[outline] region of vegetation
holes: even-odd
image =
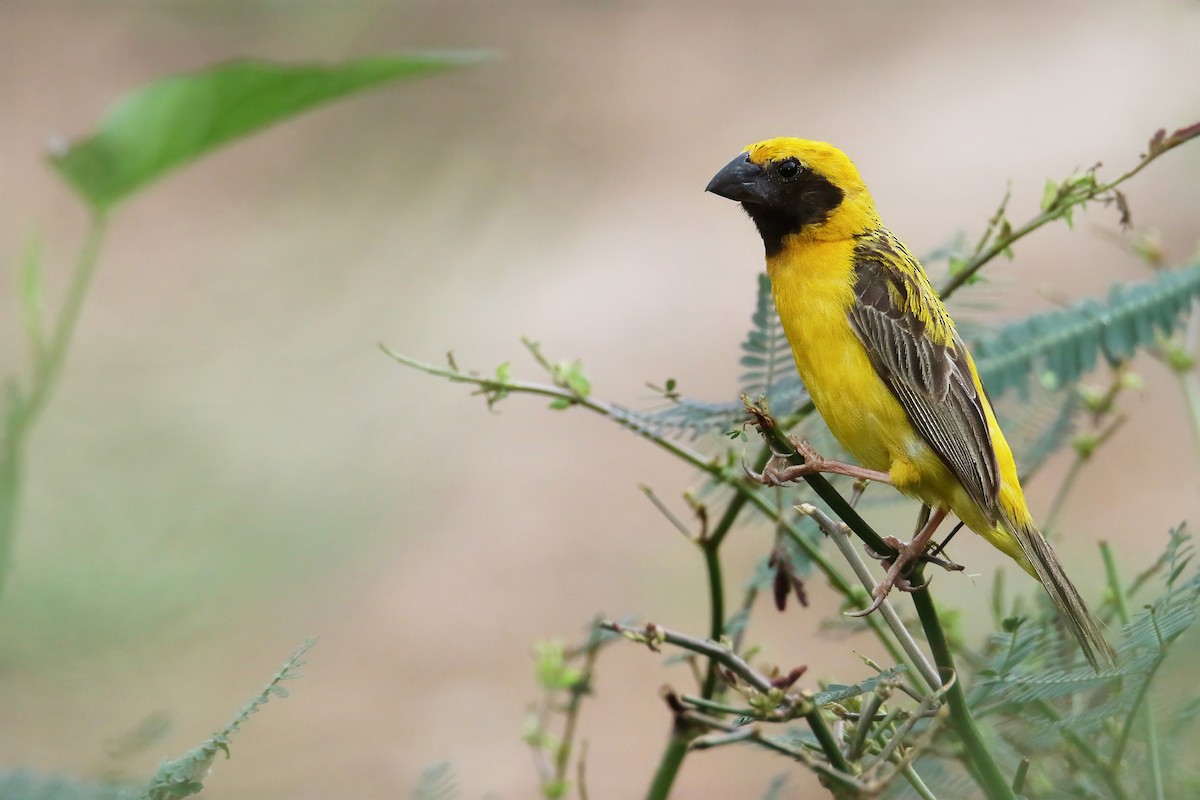
[[[515,380],[507,363],[490,375],[427,364],[384,348],[399,363],[473,388],[491,406],[517,393],[549,398],[551,409],[585,408],[631,430],[701,471],[706,485],[685,495],[699,527],[695,530],[647,490],[669,521],[698,547],[707,573],[711,627],[699,636],[648,622],[597,620],[587,641],[575,647],[541,646],[537,673],[546,698],[526,739],[540,756],[544,797],[585,796],[583,758],[573,751],[579,701],[587,693],[599,649],[619,635],[658,652],[670,647],[696,665],[696,687],[667,693],[672,732],[646,797],[666,798],[688,753],[736,744],[765,748],[815,773],[836,798],[914,795],[924,798],[1183,797],[1200,788],[1200,773],[1184,769],[1167,747],[1177,747],[1200,707],[1200,696],[1190,698],[1165,716],[1155,707],[1153,686],[1172,645],[1195,619],[1200,583],[1184,527],[1164,532],[1163,555],[1149,574],[1121,576],[1110,548],[1102,544],[1108,589],[1100,614],[1119,628],[1118,667],[1098,675],[1086,664],[1044,598],[1010,597],[998,577],[993,590],[991,632],[979,649],[970,646],[926,588],[912,594],[917,618],[905,620],[891,601],[860,622],[835,621],[840,628],[860,626],[876,636],[895,663],[865,663],[866,676],[806,689],[803,667],[752,663],[758,647],[743,637],[757,594],[769,591],[781,611],[792,593],[804,604],[809,576],[818,572],[851,610],[862,607],[876,584],[850,534],[878,554],[889,548],[854,509],[866,488],[809,476],[802,487],[767,489],[747,477],[738,457],[750,426],[764,439],[752,466],[759,471],[773,451],[803,464],[785,433],[798,431],[826,452],[835,449],[796,376],[765,277],[760,277],[751,328],[742,343],[743,393],[739,404],[682,397],[674,379],[657,388],[669,405],[655,412],[638,412],[598,398],[577,360],[549,360],[535,342],[524,343],[550,382]],[[1073,446],[1077,457],[1054,503],[1049,529],[1080,468],[1120,423],[1113,410],[1121,390],[1135,384],[1127,362],[1141,350],[1156,354],[1181,376],[1195,425],[1197,396],[1187,388],[1197,353],[1191,310],[1200,292],[1200,262],[1169,269],[1153,262],[1154,273],[1141,283],[1114,285],[1105,300],[1087,300],[969,336],[981,374],[993,397],[1020,396],[1002,407],[1026,476],[1056,449]],[[1039,215],[1018,227],[1006,218],[1007,195],[970,253],[949,253],[944,298],[979,280],[981,270],[1028,235],[1092,202],[1115,205],[1127,225],[1130,210],[1118,187],[1166,152],[1200,135],[1198,125],[1154,136],[1136,165],[1112,181],[1101,181],[1094,171],[1048,184]],[[765,521],[777,534],[737,609],[729,609],[720,547],[736,522]],[[1107,389],[1086,388],[1080,381],[1099,367],[1101,355],[1112,379]],[[563,717],[561,738],[550,733],[555,716]],[[841,558],[828,554],[829,539]]]
[[[472,388],[490,407],[517,395],[541,396],[556,411],[586,408],[694,467],[705,485],[684,495],[694,519],[684,520],[650,489],[645,494],[696,547],[705,573],[709,627],[690,633],[645,620],[596,619],[578,646],[550,640],[537,646],[537,680],[543,696],[523,736],[535,755],[543,797],[587,796],[586,759],[577,725],[604,648],[628,640],[693,664],[696,686],[664,693],[670,729],[657,772],[646,777],[648,798],[666,798],[690,754],[738,744],[777,753],[786,767],[812,771],[835,797],[1073,797],[1114,798],[1190,796],[1200,790],[1200,776],[1176,756],[1200,708],[1200,694],[1169,698],[1158,682],[1174,644],[1195,620],[1200,584],[1190,537],[1183,526],[1162,533],[1162,556],[1146,574],[1122,575],[1113,552],[1101,545],[1108,592],[1100,611],[1119,631],[1119,665],[1110,672],[1094,674],[1043,602],[1011,594],[998,577],[993,585],[991,631],[981,644],[963,635],[954,611],[936,604],[928,587],[913,594],[916,617],[905,616],[891,601],[866,619],[831,621],[842,629],[866,631],[880,642],[891,663],[864,662],[859,673],[816,686],[801,666],[763,664],[745,630],[760,594],[768,593],[778,609],[806,603],[816,576],[852,609],[863,605],[875,583],[856,538],[878,553],[886,546],[855,509],[860,502],[895,502],[894,493],[812,475],[800,486],[768,490],[746,477],[740,455],[754,434],[762,438],[750,465],[760,470],[773,451],[800,462],[786,435],[802,434],[827,453],[835,448],[795,375],[765,278],[759,278],[751,327],[742,345],[742,400],[707,401],[682,395],[673,379],[659,387],[665,406],[645,412],[600,399],[579,361],[550,359],[535,341],[524,342],[544,380],[518,380],[507,363],[486,375],[420,361],[384,348],[399,363]],[[0,591],[18,529],[27,443],[56,389],[109,225],[121,203],[180,166],[313,106],[366,89],[471,63],[473,54],[434,53],[386,57],[328,66],[235,62],[154,83],[122,101],[93,134],[54,153],[52,163],[89,209],[92,220],[61,305],[51,313],[43,296],[43,250],[31,242],[22,261],[20,303],[30,354],[30,371],[7,382],[0,442]],[[970,336],[985,381],[1002,405],[1026,476],[1058,449],[1076,453],[1045,527],[1050,529],[1080,470],[1120,423],[1119,397],[1136,382],[1128,363],[1139,352],[1153,353],[1178,374],[1200,442],[1200,392],[1195,383],[1198,320],[1190,314],[1200,293],[1200,262],[1170,268],[1149,258],[1151,273],[1141,282],[1114,286],[1104,299],[1088,299],[994,329],[977,328]],[[950,297],[981,279],[984,269],[1031,234],[1094,203],[1113,205],[1127,224],[1130,210],[1119,186],[1166,153],[1200,135],[1200,125],[1152,136],[1146,154],[1113,180],[1102,181],[1095,169],[1047,185],[1039,214],[1019,225],[1007,219],[1007,196],[971,250],[947,252],[943,296]],[[0,796],[7,798],[181,798],[200,791],[211,767],[244,722],[298,672],[309,641],[225,727],[142,782],[44,779],[22,770],[0,774]],[[774,536],[737,602],[732,602],[721,547],[736,525],[768,525]],[[419,797],[450,798],[458,791],[448,765],[429,769],[416,790]],[[156,734],[152,719],[125,742],[132,749]],[[1100,369],[1107,384],[1094,389],[1081,382]],[[773,781],[763,798],[777,797],[787,777]]]

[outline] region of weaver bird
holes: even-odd
[[[950,512],[1040,580],[1095,669],[1114,663],[1114,655],[1089,609],[1029,513],[1011,453],[970,355],[921,265],[882,223],[866,186],[849,157],[827,143],[778,137],[751,145],[715,175],[706,190],[741,203],[761,234],[775,302],[799,372],[815,406],[836,438],[859,464],[825,460],[806,447],[803,466],[764,470],[766,482],[777,483],[820,471],[885,482],[928,506],[932,513],[910,544],[888,536],[897,553],[865,614],[876,609],[912,562],[922,557],[938,526]]]

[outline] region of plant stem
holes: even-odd
[[[943,628],[928,589],[922,589],[913,593],[913,599],[935,662],[945,681],[945,690],[952,723],[965,749],[966,761],[979,786],[989,800],[1016,800],[1009,782],[1005,779],[982,737],[971,715]],[[920,581],[922,577],[919,566],[913,579]]]
[[[911,763],[906,763],[901,771],[902,774],[921,800],[938,800],[932,792],[920,777],[913,767]]]
[[[1137,716],[1138,707],[1143,705],[1147,737],[1147,761],[1156,800],[1162,800],[1165,796],[1164,780],[1156,724],[1151,706],[1145,701],[1152,681],[1148,677],[1140,687],[1133,708],[1124,725],[1120,739],[1109,762],[1109,771],[1113,773],[1115,781],[1120,769],[1121,761],[1132,730],[1132,725]],[[1130,625],[1131,615],[1125,590],[1119,575],[1115,557],[1109,542],[1101,542],[1100,547],[1109,586],[1119,618],[1123,625]],[[1160,646],[1160,653],[1149,673],[1154,674],[1165,659],[1166,649]]]
[[[1109,542],[1103,540],[1099,545],[1110,591],[1120,620],[1123,625],[1128,625],[1132,619],[1128,603],[1128,598],[1118,572],[1115,556]]]
[[[711,539],[701,543],[708,578],[710,610],[710,638],[714,641],[720,641],[723,635],[725,620],[724,595],[721,563],[718,550],[719,542]],[[710,699],[715,695],[718,677],[715,663],[710,658],[702,690],[702,697]],[[734,504],[732,501],[729,509],[733,509]],[[736,516],[735,509],[732,516]]]
[[[63,369],[76,326],[98,261],[107,224],[107,215],[97,211],[90,219],[87,233],[72,274],[65,299],[48,345],[34,347],[34,362],[28,390],[24,394],[14,381],[9,383],[6,400],[2,445],[0,449],[0,596],[6,583],[15,539],[20,496],[20,483],[26,443],[30,430],[49,401]]]
[[[1083,193],[1063,198],[1063,202],[1057,204],[1035,216],[1025,224],[996,239],[982,252],[977,251],[961,270],[952,275],[940,289],[939,293],[943,300],[948,298],[958,289],[965,284],[986,264],[1009,249],[1011,245],[1046,224],[1062,217],[1073,208],[1106,194],[1136,175],[1160,156],[1200,134],[1200,127],[1194,125],[1188,128],[1181,129],[1165,139],[1152,140],[1148,153],[1133,167],[1107,183],[1098,183]],[[987,236],[980,241],[981,246],[989,240]]]
[[[646,800],[667,800],[672,787],[688,750],[689,743],[693,737],[685,723],[677,719],[674,723],[667,747],[661,758],[646,796]]]
[[[34,365],[34,371],[30,392],[22,405],[19,423],[22,429],[28,429],[40,414],[51,396],[63,369],[76,326],[98,261],[102,243],[107,227],[107,217],[100,211],[91,216],[86,237],[71,278],[67,293],[45,356]]]
[[[828,558],[802,536],[792,523],[763,498],[760,485],[679,443],[648,430],[615,405],[580,395],[558,386],[526,381],[493,379],[461,372],[456,367],[442,368],[402,355],[380,344],[381,351],[401,364],[454,382],[474,385],[484,392],[520,393],[568,401],[572,404],[596,413],[624,427],[730,488],[769,519],[785,527],[805,556],[825,575],[833,588],[845,597],[852,597],[853,587]],[[810,481],[837,514],[848,521],[857,535],[868,537],[879,545],[876,551],[888,554],[893,552],[822,476],[816,475]],[[718,525],[713,534],[713,538],[723,538],[725,534]]]
[[[941,679],[901,620],[890,601],[885,599],[879,610],[907,657],[909,665],[914,668],[929,690],[941,688]],[[874,593],[875,583],[866,564],[844,531],[820,510],[807,503],[799,507],[801,513],[810,515],[832,541],[846,559],[868,593]],[[897,656],[896,662],[905,661]],[[866,618],[873,621],[874,614]],[[885,642],[891,642],[885,636]]]

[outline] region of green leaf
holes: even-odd
[[[440,762],[429,767],[424,770],[413,793],[414,800],[450,800],[458,795],[455,774],[449,762]]]
[[[257,60],[236,60],[191,73],[164,78],[131,93],[110,109],[94,134],[71,143],[65,150],[52,154],[51,161],[72,187],[97,211],[104,211],[173,170],[216,149],[311,108],[390,81],[412,78],[474,63],[482,57],[477,53],[440,53],[433,52],[368,58],[339,64],[280,64]]]
[[[1180,269],[1160,272],[1153,279],[1138,283],[1114,284],[1104,300],[1084,299],[1058,310],[1036,314],[987,334],[976,337],[969,343],[981,378],[995,399],[1012,387],[1026,393],[1029,378],[1039,376],[1045,386],[1068,386],[1095,367],[1101,357],[1112,364],[1128,359],[1139,349],[1154,346],[1179,327],[1191,308],[1193,300],[1200,296],[1200,262]]]
[[[1043,192],[1040,205],[1042,211],[1045,212],[1050,210],[1054,206],[1059,194],[1059,188],[1055,181],[1051,179],[1047,179]]]
[[[572,391],[581,399],[586,399],[591,393],[592,385],[590,380],[583,371],[581,362],[577,361],[560,361],[553,368],[554,379],[557,384]]]
[[[568,666],[566,662],[565,643],[560,640],[553,640],[535,643],[536,674],[539,685],[545,690],[552,691],[571,688],[581,680],[582,672],[575,668]]]

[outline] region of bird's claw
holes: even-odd
[[[786,456],[774,452],[760,474],[743,462],[743,468],[746,475],[753,480],[769,487],[778,487],[808,475],[819,473],[828,462],[818,454],[807,441],[791,436],[789,441],[797,453],[804,458],[804,463],[797,465],[790,462]]]
[[[962,566],[948,562],[933,556],[915,552],[911,543],[907,543],[889,535],[882,540],[896,551],[896,556],[884,556],[867,549],[868,554],[882,561],[887,571],[884,578],[875,586],[872,603],[863,610],[845,612],[846,616],[861,618],[873,613],[881,606],[893,589],[911,593],[925,589],[928,585],[931,578],[927,577],[925,581],[919,584],[913,584],[904,573],[912,563],[928,561],[950,570],[963,570]]]

